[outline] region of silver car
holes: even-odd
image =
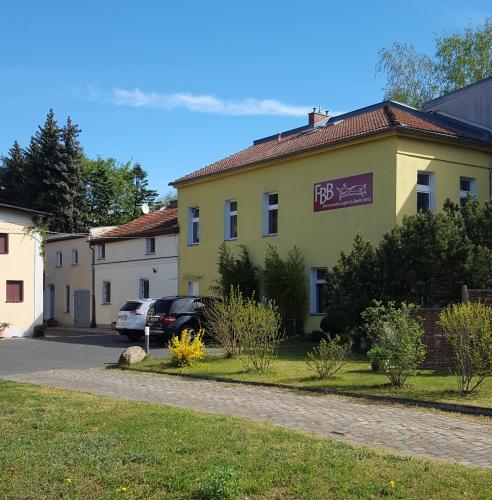
[[[147,322],[147,313],[150,306],[153,305],[156,299],[146,298],[148,299],[139,299],[127,301],[119,311],[115,329],[122,335],[126,335],[131,340],[138,340],[144,336],[144,329]]]

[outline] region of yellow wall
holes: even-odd
[[[476,178],[477,198],[482,203],[490,198],[490,168],[492,168],[492,157],[490,153],[459,146],[440,144],[430,141],[399,137],[398,142],[397,171],[397,220],[400,222],[404,215],[409,215],[415,213],[417,194],[416,182],[417,172],[422,171],[433,173],[435,181],[435,205],[437,210],[441,210],[444,203],[448,198],[454,202],[459,203],[460,187],[460,177]]]
[[[9,254],[0,254],[0,322],[12,323],[6,331],[6,336],[19,336],[32,334],[34,326],[42,322],[42,262],[39,254],[40,246],[33,235],[26,233],[25,228],[33,224],[31,218],[20,212],[10,210],[0,210],[0,233],[9,233]],[[6,303],[6,284],[8,280],[23,281],[23,301],[18,303]]]
[[[255,263],[262,263],[268,242],[275,245],[283,256],[295,245],[302,251],[307,267],[333,267],[342,250],[350,250],[355,235],[359,230],[366,239],[376,242],[406,214],[416,213],[416,182],[418,170],[428,170],[436,173],[436,207],[441,208],[446,197],[459,202],[459,176],[473,177],[477,179],[478,200],[484,201],[490,197],[489,169],[492,165],[491,154],[469,148],[390,134],[386,136],[334,148],[288,160],[283,160],[178,186],[178,199],[180,232],[179,261],[179,292],[186,295],[188,281],[199,281],[199,294],[210,294],[210,288],[217,276],[217,249],[224,240],[224,206],[227,199],[238,199],[238,240],[226,242],[236,251],[238,244],[246,244]],[[373,171],[373,204],[313,213],[313,186],[316,182],[359,174]],[[262,237],[263,193],[276,190],[279,194],[279,235]],[[193,246],[188,245],[188,207],[200,207],[200,244]],[[319,316],[309,315],[305,326],[308,331],[319,327]]]

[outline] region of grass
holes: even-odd
[[[490,470],[383,453],[230,417],[216,416],[151,404],[119,400],[10,382],[0,381],[0,498],[163,498],[168,499],[213,498],[214,492],[223,491],[217,498],[226,499],[224,492],[234,492],[236,498],[309,499],[351,498],[355,499],[391,497],[400,498],[489,498],[492,490],[492,474]]]
[[[394,388],[389,386],[387,378],[383,373],[373,373],[366,357],[361,355],[356,359],[346,364],[337,374],[335,379],[323,381],[316,377],[306,364],[306,353],[313,347],[302,344],[287,344],[280,348],[277,359],[273,362],[271,370],[267,373],[259,373],[245,372],[239,359],[227,359],[222,355],[209,355],[203,360],[181,370],[174,367],[169,359],[156,359],[151,357],[136,365],[132,365],[125,369],[158,373],[186,373],[204,376],[211,376],[229,379],[286,384],[296,387],[329,388],[366,394],[409,398],[433,401],[448,402],[487,407],[492,407],[492,379],[487,380],[478,391],[467,396],[461,396],[458,391],[456,377],[449,373],[437,373],[431,370],[419,370],[416,376],[409,378],[403,388]]]

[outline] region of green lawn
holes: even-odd
[[[205,485],[210,490],[214,483],[211,477],[225,468],[236,486],[236,497],[283,499],[378,498],[389,496],[397,498],[489,498],[492,490],[492,471],[382,453],[239,419],[211,415],[145,403],[124,401],[72,392],[0,381],[0,498],[205,498],[200,493]]]
[[[262,374],[244,372],[240,359],[226,359],[220,355],[211,355],[189,367],[182,369],[181,373],[229,378],[244,380],[287,384],[298,387],[330,388],[367,394],[385,395],[445,402],[456,402],[469,405],[492,407],[492,379],[487,380],[478,392],[466,397],[459,396],[456,377],[448,373],[436,373],[430,370],[420,370],[416,376],[408,379],[405,387],[396,389],[389,386],[387,378],[382,374],[372,372],[368,360],[360,355],[358,359],[348,363],[337,375],[335,380],[320,381],[306,365],[306,352],[312,348],[306,345],[290,344],[281,348],[270,372]],[[150,358],[137,365],[133,365],[127,369],[160,373],[177,373],[181,371],[172,366],[170,360],[161,360]]]

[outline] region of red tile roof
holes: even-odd
[[[472,131],[465,129],[456,122],[451,125],[443,119],[391,101],[386,101],[357,111],[334,117],[313,127],[309,126],[303,127],[257,141],[250,147],[180,178],[173,182],[177,184],[191,180],[224,172],[234,169],[283,157],[337,143],[357,139],[361,137],[398,129],[405,129],[455,138],[478,140],[483,139]]]
[[[123,240],[138,237],[147,237],[165,234],[173,234],[178,232],[177,208],[165,208],[142,216],[129,222],[104,233],[99,237],[93,239],[92,242],[97,243],[107,243],[113,241]]]

